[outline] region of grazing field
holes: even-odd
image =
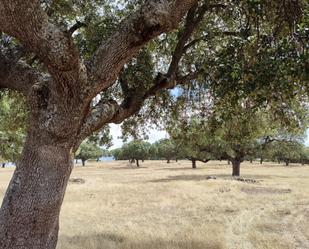
[[[167,164],[162,161],[145,161],[139,169],[122,160],[117,162],[90,163],[85,167],[75,167],[71,176],[72,180],[68,186],[60,220],[61,224],[59,241],[57,249],[224,249],[309,249],[309,166],[294,165],[287,167],[282,165],[266,163],[262,165],[246,163],[242,165],[241,172],[243,178],[257,180],[245,182],[235,180],[230,177],[231,169],[227,163],[214,161],[207,164],[198,163],[198,169],[194,170],[190,168],[190,162],[184,161]],[[0,169],[0,194],[1,200],[13,170],[9,169]],[[208,176],[216,176],[216,179],[208,179]]]

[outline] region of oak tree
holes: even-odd
[[[74,152],[84,139],[108,123],[120,123],[138,111],[146,99],[154,95],[157,91],[174,86],[175,79],[183,77],[174,66],[167,72],[161,72],[161,77],[153,77],[152,85],[140,91],[127,89],[124,83],[122,94],[116,96],[112,94],[117,86],[117,79],[125,64],[131,60],[143,46],[162,33],[172,31],[187,13],[194,16],[201,11],[201,5],[197,5],[197,0],[156,1],[150,0],[140,3],[135,1],[123,5],[123,11],[112,8],[113,5],[102,1],[72,2],[63,1],[13,0],[0,2],[0,31],[8,42],[0,47],[0,88],[16,90],[25,96],[29,111],[27,135],[21,156],[1,206],[0,217],[0,247],[4,249],[19,249],[23,248],[52,249],[56,247],[59,223],[59,214],[65,191],[73,165],[72,158]],[[89,29],[78,34],[78,29],[88,25]],[[74,18],[84,20],[75,23]],[[98,94],[102,95],[99,100],[95,98]],[[172,62],[177,66],[179,59]],[[98,18],[91,19],[92,14]],[[93,35],[97,31],[98,36]]]

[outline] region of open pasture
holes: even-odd
[[[57,249],[309,249],[309,167],[297,165],[285,166],[271,163],[257,164],[244,163],[241,168],[242,179],[255,179],[257,182],[242,182],[230,178],[231,168],[225,161],[212,161],[206,164],[198,163],[196,170],[191,169],[190,162],[184,161],[167,163],[163,161],[145,161],[139,169],[125,161],[90,163],[84,167],[75,167],[67,191],[60,218],[60,234]],[[13,168],[0,169],[0,194],[2,198],[13,171]],[[217,179],[207,179],[214,175]]]

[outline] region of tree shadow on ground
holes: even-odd
[[[244,183],[247,180],[258,180],[269,179],[275,176],[253,175],[243,175],[240,177],[232,177],[231,174],[214,174],[212,175],[181,175],[169,176],[166,178],[157,179],[149,181],[147,182],[157,183],[161,182],[180,181],[198,181],[217,180],[231,180],[244,179]]]
[[[159,179],[151,180],[148,182],[157,183],[163,182],[178,181],[201,181],[210,180],[208,175],[177,175],[175,176],[168,176],[167,178],[163,178]]]
[[[243,174],[239,177],[232,177],[231,174],[213,174],[211,175],[181,175],[169,176],[166,178],[157,179],[148,181],[148,182],[157,183],[163,182],[178,181],[196,181],[217,180],[236,180],[240,182],[253,183],[255,183],[252,181],[256,181],[256,183],[258,183],[263,180],[276,178],[277,179],[281,178],[283,179],[292,178],[296,178],[309,179],[309,177],[305,176],[292,176],[270,175],[259,175]]]
[[[159,238],[157,239],[146,240],[142,237],[141,240],[135,241],[126,237],[112,233],[100,233],[102,234],[78,235],[74,236],[70,237],[71,236],[60,235],[57,249],[116,249],[114,248],[121,249],[182,249],[221,249],[225,248],[221,244],[221,242],[214,241],[210,239],[208,242],[207,240],[203,241],[190,239],[184,239],[180,238],[176,240],[164,240]]]
[[[147,167],[142,167],[144,166],[136,167],[135,165],[134,166],[130,166],[116,167],[109,168],[112,170],[118,170],[129,169],[127,170],[132,169],[130,170],[142,169],[149,168]]]
[[[207,168],[200,168],[192,169],[192,167],[178,167],[176,168],[159,168],[154,170],[158,170],[171,171],[175,171],[188,170],[195,171],[193,172],[200,170],[204,170]]]

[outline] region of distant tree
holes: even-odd
[[[110,151],[110,152],[112,156],[113,156],[115,160],[125,160],[124,155],[123,157],[123,152],[122,148],[117,148]]]
[[[282,161],[286,163],[284,164],[288,167],[291,162],[301,162],[303,149],[303,145],[299,139],[295,138],[294,139],[274,142],[272,146],[272,154],[273,159],[278,161],[278,162]]]
[[[304,164],[309,164],[309,147],[303,146],[302,145],[302,149],[300,154],[301,158],[301,162],[304,166]]]
[[[89,159],[97,159],[97,158],[102,156],[104,152],[98,145],[92,142],[88,141],[82,143],[77,151],[76,156],[77,159],[81,159],[83,167],[84,165],[85,167],[85,162]]]
[[[156,141],[154,144],[153,142],[150,146],[149,151],[149,159],[152,160],[159,160],[160,158],[158,149],[158,145]]]
[[[193,168],[196,167],[196,161],[201,161],[206,162],[213,158],[216,159],[225,159],[231,161],[233,170],[232,171],[232,176],[240,176],[240,164],[247,158],[253,158],[258,156],[262,159],[268,147],[272,142],[286,140],[286,135],[279,133],[281,124],[273,119],[269,114],[258,109],[253,108],[250,101],[240,101],[238,105],[234,104],[230,105],[228,101],[219,102],[210,113],[207,117],[203,117],[196,115],[175,121],[169,129],[170,136],[176,141],[176,144],[182,145],[187,158],[191,160]],[[301,132],[305,126],[301,128],[296,128],[291,125],[290,129],[296,132]]]
[[[158,152],[158,156],[161,160],[162,158],[167,160],[167,163],[170,163],[170,160],[176,157],[176,147],[175,145],[171,139],[161,139],[155,143],[157,147]]]
[[[142,161],[147,159],[148,157],[149,159],[149,152],[151,145],[151,144],[142,140],[139,140],[137,139],[123,145],[122,150],[122,157],[131,161],[132,162],[136,161],[136,166],[138,167],[140,166],[139,161],[142,160]]]
[[[213,157],[211,153],[215,151],[213,141],[214,143],[214,138],[210,131],[209,127],[206,126],[204,120],[194,118],[187,122],[187,121],[175,123],[169,128],[169,133],[173,142],[175,145],[175,149],[179,157],[183,157],[191,161],[193,170],[196,168],[196,162],[199,161],[206,163]]]

